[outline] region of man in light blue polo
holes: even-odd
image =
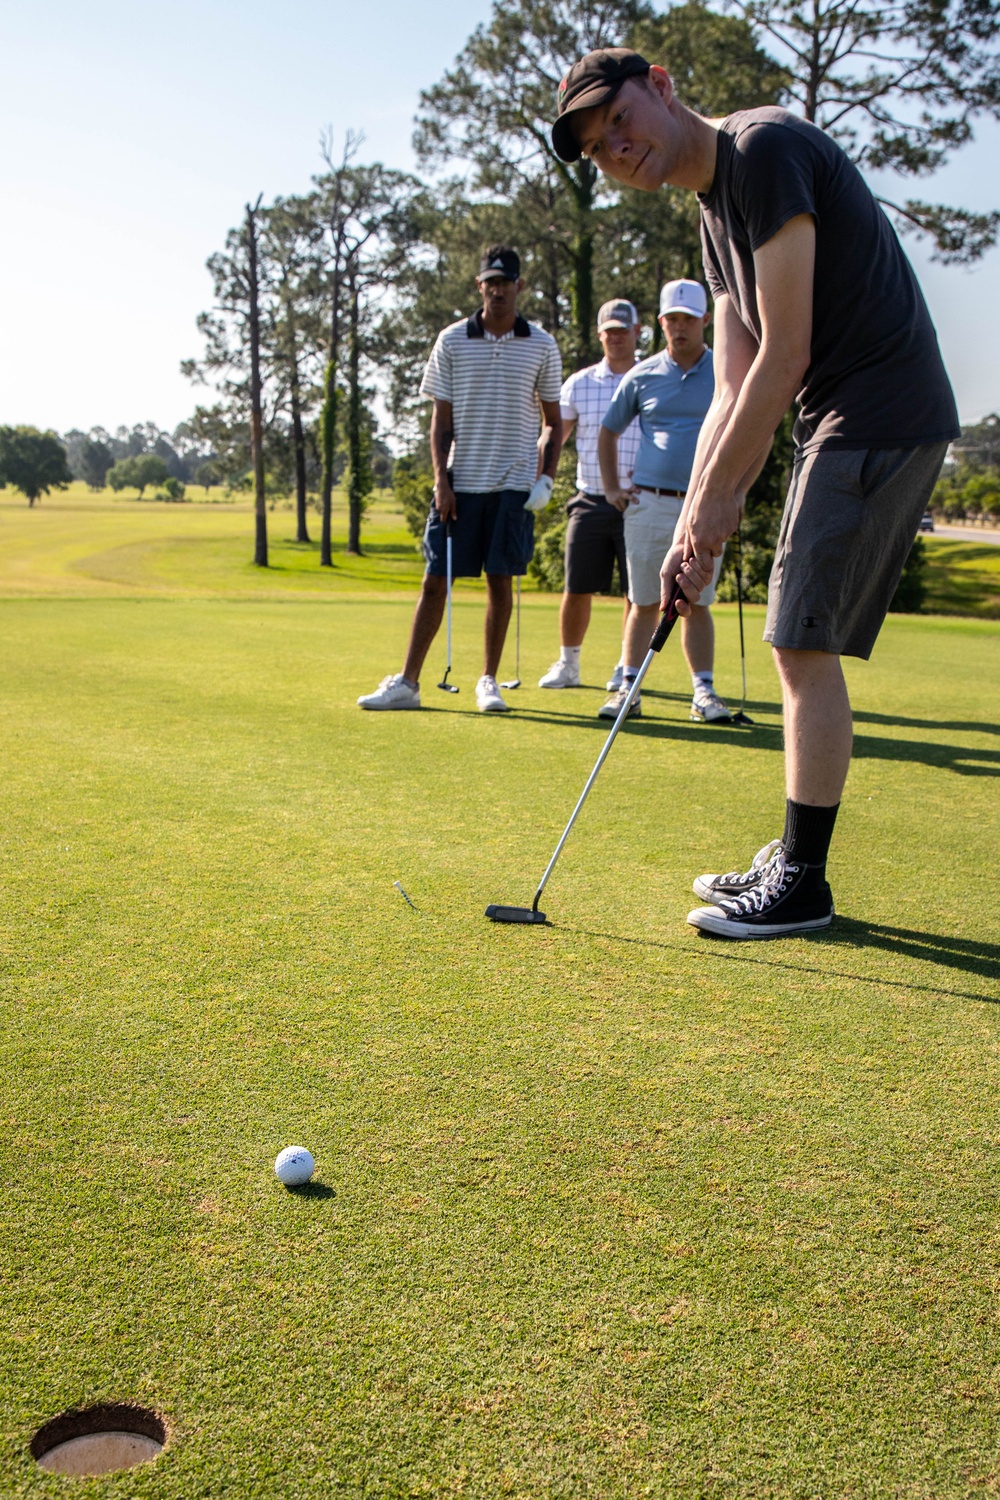
[[[703,338],[710,318],[705,288],[698,282],[682,279],[666,283],[660,294],[659,321],[668,345],[664,351],[640,362],[624,376],[605,415],[598,441],[598,454],[606,499],[623,512],[631,608],[625,630],[623,684],[600,709],[600,716],[615,718],[642,663],[660,613],[660,568],[673,540],[692,469],[699,432],[714,397],[713,357]],[[718,556],[712,580],[689,615],[682,618],[682,645],[693,679],[692,719],[708,723],[731,720],[731,712],[716,694],[713,687],[714,625],[709,611],[723,560]],[[638,416],[641,436],[630,488],[623,488],[618,478],[617,438]],[[641,695],[637,695],[630,708],[633,716],[641,714]]]

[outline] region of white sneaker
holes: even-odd
[[[608,681],[606,685],[608,692],[616,692],[621,688],[623,677],[623,666],[620,662],[614,669],[611,677]]]
[[[693,698],[690,711],[690,718],[695,721],[707,723],[728,722],[732,721],[732,712],[713,690],[700,688]]]
[[[419,688],[415,689],[409,686],[403,679],[402,674],[385,676],[374,693],[357,698],[358,706],[368,710],[387,710],[420,709],[421,705]]]
[[[495,678],[484,674],[477,682],[475,690],[477,706],[480,712],[489,713],[498,713],[510,711],[501,695]]]
[[[581,686],[579,667],[560,659],[541,677],[538,684],[540,688],[569,688]]]

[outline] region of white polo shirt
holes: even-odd
[[[576,481],[579,491],[593,495],[603,495],[604,488],[597,456],[598,435],[609,406],[625,373],[617,374],[610,369],[605,357],[596,364],[577,371],[564,382],[560,398],[562,418],[576,422],[576,443],[578,458]],[[636,419],[620,434],[618,446],[618,463],[620,482],[624,488],[630,483],[641,436],[640,424]]]
[[[498,338],[484,329],[482,311],[448,327],[438,335],[420,385],[421,394],[452,403],[454,439],[449,461],[455,491],[479,493],[508,489],[531,491],[538,467],[537,443],[540,430],[539,400],[559,401],[562,372],[557,342],[546,331],[518,316],[512,330]]]

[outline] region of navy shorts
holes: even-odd
[[[456,492],[457,515],[451,522],[453,577],[479,577],[484,569],[488,575],[511,576],[524,574],[534,548],[534,516],[524,509],[530,491],[508,489],[489,493]],[[446,577],[446,529],[433,503],[424,531],[423,550],[429,576]]]

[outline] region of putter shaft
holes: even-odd
[[[662,649],[677,618],[677,601],[683,597],[679,584],[675,583],[674,590],[653,636],[645,658],[630,688],[599,756],[537,888],[531,910],[537,913],[540,900],[547,882],[578,816],[638,692],[648,669],[657,653]]]

